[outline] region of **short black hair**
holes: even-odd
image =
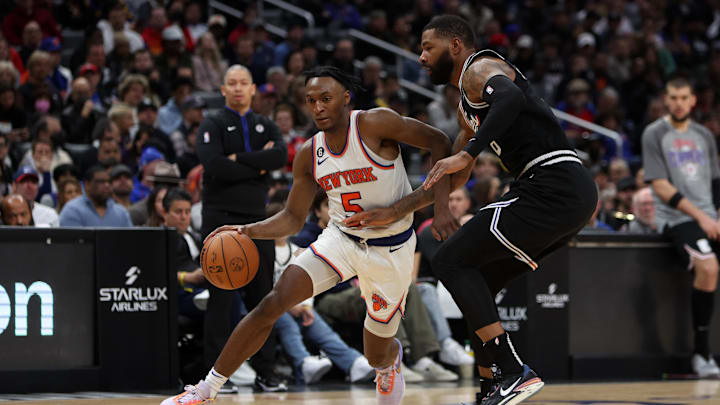
[[[453,15],[441,15],[435,17],[423,28],[423,32],[432,29],[436,30],[439,36],[450,38],[456,37],[460,39],[467,48],[475,48],[475,38],[473,30],[467,21],[460,17]]]
[[[361,89],[360,80],[336,67],[332,66],[318,66],[302,73],[305,78],[305,86],[310,79],[318,77],[331,77],[341,84],[345,89],[353,93]]]
[[[174,201],[188,201],[192,206],[192,198],[190,194],[186,191],[180,188],[169,188],[166,194],[163,198],[162,202],[163,208],[168,212]]]
[[[52,171],[52,175],[53,179],[58,184],[61,176],[68,174],[72,175],[75,179],[79,179],[80,175],[78,169],[72,164],[66,164],[68,163],[59,165]]]
[[[679,89],[685,87],[689,87],[692,94],[694,94],[694,87],[691,81],[687,78],[683,76],[679,76],[671,79],[666,83],[666,92],[668,87],[673,87],[671,88]]]
[[[85,174],[84,179],[85,182],[89,182],[94,180],[96,174],[100,172],[108,172],[107,168],[99,164],[96,164],[88,169]]]

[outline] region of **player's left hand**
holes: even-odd
[[[358,229],[362,229],[369,226],[384,226],[396,221],[394,209],[387,207],[383,208],[378,208],[360,212],[355,214],[352,216],[347,218],[343,221],[346,226]]]
[[[443,210],[436,210],[431,227],[431,231],[435,240],[443,241],[447,239],[460,228],[459,222],[452,215],[448,208]]]
[[[473,159],[471,155],[464,151],[460,151],[460,152],[452,156],[437,161],[429,173],[423,185],[425,190],[429,189],[446,174],[456,173],[466,167]]]

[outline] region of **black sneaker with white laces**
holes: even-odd
[[[266,392],[284,392],[288,391],[287,382],[274,374],[275,373],[267,373],[263,374],[257,373],[254,383],[254,387],[259,391]]]
[[[526,365],[523,365],[523,372],[519,374],[504,375],[499,379],[496,389],[482,399],[480,405],[513,405],[518,404],[534,395],[544,386],[544,382],[539,378],[535,372]]]

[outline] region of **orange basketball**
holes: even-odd
[[[226,231],[217,234],[204,245],[200,255],[201,266],[206,279],[219,289],[233,290],[245,286],[255,277],[259,264],[259,254],[256,246],[250,238],[235,231]]]

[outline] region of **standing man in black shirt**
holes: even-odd
[[[244,66],[234,65],[227,69],[221,90],[226,102],[225,107],[216,114],[205,118],[198,129],[197,154],[204,168],[202,231],[204,237],[220,226],[230,223],[247,224],[264,219],[270,171],[284,167],[287,160],[287,150],[278,127],[268,118],[255,114],[250,107],[256,88],[250,73]],[[231,322],[235,292],[218,289],[212,285],[205,318],[205,364],[212,366],[234,328]],[[244,288],[244,302],[251,311],[272,288],[275,251],[273,240],[254,240],[260,254],[260,267],[253,281]],[[256,386],[260,389],[268,391],[287,390],[286,386],[273,375],[272,368],[275,357],[275,339],[271,337],[254,357],[252,365],[257,371]]]

